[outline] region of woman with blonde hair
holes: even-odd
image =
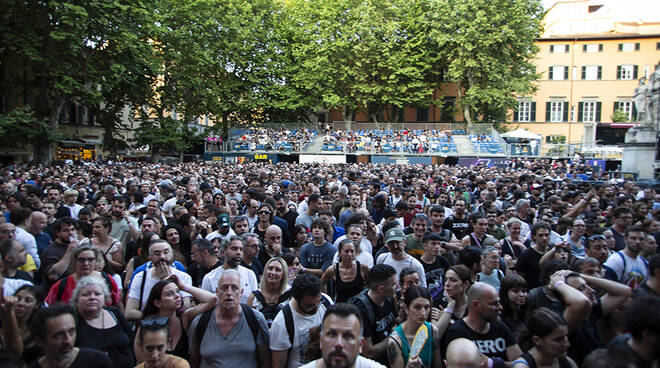
[[[288,267],[286,261],[280,257],[274,257],[269,260],[264,267],[264,274],[262,275],[258,290],[254,290],[248,298],[247,303],[249,306],[261,312],[264,316],[269,327],[280,309],[287,303],[290,298],[290,292],[288,289]]]

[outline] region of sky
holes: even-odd
[[[619,19],[631,21],[638,20],[660,22],[660,0],[593,0],[592,3],[602,3],[612,8],[615,14],[617,14]],[[542,0],[544,6],[547,10],[559,0]]]

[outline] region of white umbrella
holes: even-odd
[[[538,140],[542,139],[542,136],[535,134],[532,133],[524,129],[518,129],[513,131],[502,134],[501,133],[501,137],[506,138],[511,138],[530,139],[534,139]]]

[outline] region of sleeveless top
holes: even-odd
[[[189,359],[189,345],[188,336],[184,328],[183,323],[181,316],[182,316],[182,312],[176,312],[180,323],[181,332],[181,336],[177,344],[173,350],[168,350],[167,353],[180,357],[187,360]]]
[[[525,365],[531,368],[538,368],[535,360],[531,353],[525,351],[522,356],[514,361],[513,364],[520,363]],[[559,368],[570,368],[572,367],[569,361],[566,357],[557,358]]]
[[[430,367],[432,362],[434,341],[433,340],[433,326],[428,322],[424,322],[426,325],[430,333],[430,335],[427,339],[422,349],[419,354],[419,357],[424,367]],[[410,351],[410,346],[405,333],[402,328],[402,323],[394,329],[393,333],[395,333],[400,337],[401,345],[402,355],[404,362],[404,367],[408,363]]]
[[[287,304],[291,293],[290,289],[281,294],[277,302],[278,303],[267,303],[267,302],[263,294],[258,290],[251,291],[255,296],[253,303],[253,308],[261,312],[264,316],[266,320],[269,329],[274,319],[283,306]]]
[[[354,280],[349,282],[345,282],[341,279],[339,269],[339,265],[337,262],[334,266],[335,278],[335,303],[343,302],[347,302],[352,296],[356,295],[364,289],[364,283],[361,272],[360,262],[356,261],[357,268],[357,272],[356,276]]]

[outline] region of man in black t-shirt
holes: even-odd
[[[441,250],[442,239],[440,235],[434,232],[428,232],[423,236],[424,253],[420,258],[420,262],[424,268],[427,287],[433,301],[433,305],[438,306],[443,297],[444,283],[444,278],[446,271],[450,266],[449,261],[440,254]]]
[[[443,225],[443,228],[451,230],[457,239],[461,239],[469,233],[469,221],[468,217],[466,213],[466,202],[463,198],[455,199],[454,208],[454,214],[446,218]]]
[[[32,319],[30,327],[36,344],[43,350],[44,355],[32,364],[31,368],[49,367],[78,368],[86,367],[109,368],[113,367],[112,360],[103,352],[92,349],[74,347],[76,336],[76,322],[74,316],[75,310],[71,305],[60,304],[54,306],[37,310]]]
[[[445,353],[449,343],[453,340],[459,338],[464,338],[474,341],[480,352],[489,358],[488,367],[504,367],[506,360],[510,362],[521,356],[522,352],[509,328],[499,321],[498,317],[502,309],[498,293],[492,286],[478,281],[470,287],[467,297],[468,301],[468,315],[449,327],[445,336]]]
[[[660,358],[660,314],[656,313],[660,302],[658,298],[648,295],[640,295],[636,299],[626,310],[623,317],[623,321],[624,329],[630,332],[627,334],[620,335],[611,341],[608,347],[620,349],[630,353],[635,358],[633,363],[635,367],[642,368],[649,368],[653,366],[653,362]]]
[[[378,264],[371,269],[368,274],[369,289],[365,290],[357,295],[351,298],[348,302],[355,305],[360,311],[364,322],[364,342],[362,346],[364,356],[378,361],[383,364],[388,364],[386,352],[387,342],[387,338],[395,325],[397,316],[396,307],[394,297],[397,281],[396,283],[397,272],[393,267],[383,264]]]
[[[531,247],[523,251],[520,256],[517,263],[516,268],[521,275],[525,279],[530,290],[539,286],[541,286],[540,273],[540,260],[550,246],[550,235],[551,229],[549,224],[542,221],[540,221],[532,226],[531,233],[533,243]]]

